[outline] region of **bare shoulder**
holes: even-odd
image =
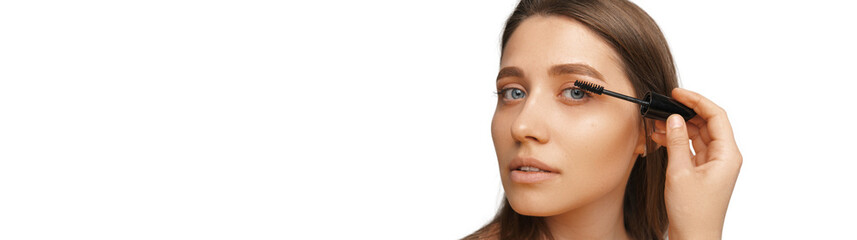
[[[471,234],[461,239],[463,240],[499,240],[499,227],[498,223],[492,223],[485,226]]]

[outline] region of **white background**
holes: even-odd
[[[489,127],[497,97],[493,95],[502,26],[517,1],[179,1],[5,1],[0,4],[0,239],[457,239],[475,230],[492,218],[502,193]],[[637,1],[659,23],[671,45],[683,87],[700,92],[728,110],[745,161],[728,211],[724,239],[791,239],[852,238],[857,213],[854,105],[853,94],[857,49],[855,6],[839,1],[791,2],[779,1],[720,1],[716,4],[684,1]]]

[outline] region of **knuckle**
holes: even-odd
[[[672,182],[681,182],[681,177],[677,176],[674,174],[672,175],[667,176],[667,181]]]

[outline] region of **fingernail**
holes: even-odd
[[[672,129],[681,128],[684,123],[683,117],[676,115],[668,118],[668,127]]]

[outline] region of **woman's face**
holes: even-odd
[[[618,55],[592,31],[578,22],[569,18],[554,16],[532,16],[522,22],[512,35],[504,50],[496,87],[500,94],[492,125],[492,135],[498,159],[502,182],[509,202],[515,211],[523,215],[550,216],[568,212],[609,196],[621,196],[637,155],[645,153],[645,134],[638,105],[604,95],[589,94],[574,87],[574,80],[585,80],[603,86],[609,90],[633,96],[634,91],[621,66]],[[537,171],[526,166],[536,167],[550,172]]]

